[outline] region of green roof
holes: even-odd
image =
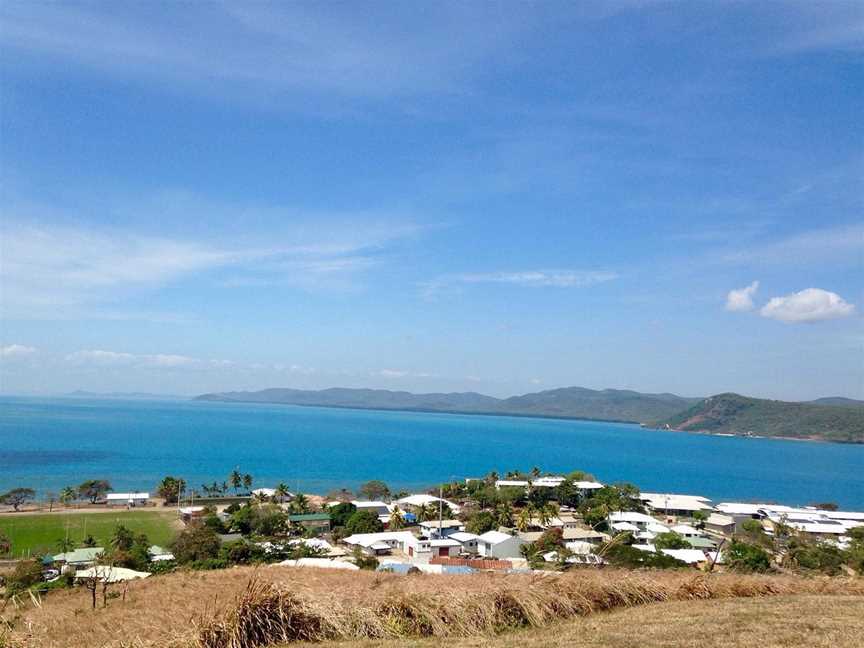
[[[309,513],[307,514],[295,514],[289,515],[289,520],[292,522],[317,521],[329,521],[331,516],[327,513]]]
[[[691,537],[685,539],[693,548],[702,549],[708,548],[712,549],[716,547],[717,543],[709,538],[701,537]]]
[[[100,555],[104,553],[104,549],[100,547],[94,548],[79,548],[70,552],[55,554],[52,560],[57,561],[71,563],[83,563],[95,561]]]

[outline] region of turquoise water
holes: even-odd
[[[419,488],[454,478],[483,475],[491,470],[528,469],[535,465],[549,471],[587,470],[603,481],[632,481],[647,491],[701,494],[714,500],[757,500],[796,504],[833,501],[847,508],[864,509],[864,446],[708,436],[645,430],[633,425],[578,421],[195,402],[14,398],[0,397],[0,491],[19,486],[55,491],[88,478],[106,478],[118,489],[151,489],[166,474],[182,476],[193,486],[223,479],[235,466],[256,476],[256,485],[271,486],[280,480],[308,492],[325,492],[336,487],[353,487],[372,478],[384,479],[392,487]]]

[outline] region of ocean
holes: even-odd
[[[336,488],[353,488],[370,479],[382,479],[393,489],[419,489],[450,480],[536,466],[555,473],[581,469],[606,482],[629,481],[650,492],[700,494],[716,501],[762,501],[797,505],[834,501],[843,508],[864,510],[864,446],[767,439],[750,439],[647,430],[628,424],[497,416],[483,416],[181,401],[2,397],[0,401],[0,492],[13,487],[31,487],[42,493],[96,478],[109,480],[116,490],[153,490],[164,475],[181,476],[192,486],[224,480],[233,468],[254,475],[256,486],[272,486],[283,480],[292,489],[322,494]]]

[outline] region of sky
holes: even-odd
[[[702,396],[727,391],[794,401],[832,395],[864,398],[864,6],[861,2],[532,2],[53,3],[6,0],[0,11],[0,393],[53,394],[75,390],[180,394],[273,387],[369,387],[415,391],[475,391],[500,396],[573,385]]]

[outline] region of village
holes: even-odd
[[[92,537],[58,539],[59,552],[23,557],[7,546],[7,593],[22,590],[21,565],[30,564],[31,586],[89,584],[96,607],[95,587],[182,569],[217,569],[246,564],[350,570],[369,569],[400,574],[464,574],[482,571],[555,574],[574,569],[598,569],[606,567],[754,571],[813,570],[831,574],[860,572],[864,566],[864,512],[839,511],[833,504],[797,507],[766,503],[712,502],[702,495],[642,492],[630,484],[604,484],[579,471],[566,475],[542,474],[537,468],[529,474],[516,472],[449,483],[424,493],[393,493],[380,481],[369,482],[358,490],[368,498],[342,490],[327,497],[290,492],[283,483],[273,488],[257,488],[231,497],[183,495],[183,481],[167,477],[160,488],[161,499],[144,492],[110,492],[93,500],[93,505],[124,512],[154,510],[175,512],[176,538],[163,547],[119,524],[104,547]],[[4,520],[16,513],[0,514],[0,539]]]

